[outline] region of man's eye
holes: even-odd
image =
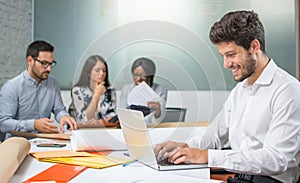
[[[234,53],[232,54],[227,54],[227,57],[233,58],[236,54]]]

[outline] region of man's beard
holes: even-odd
[[[35,71],[35,64],[31,69],[31,70],[35,77],[41,80],[45,80],[49,78],[48,77],[50,73],[49,71],[45,71],[39,74],[39,73]],[[45,73],[47,73],[49,74],[43,77],[44,72]]]
[[[252,57],[250,53],[248,51],[248,53],[245,59],[246,60],[246,64],[244,68],[245,68],[245,72],[242,71],[241,73],[241,77],[237,79],[235,79],[235,81],[240,82],[244,81],[247,78],[251,76],[254,72],[256,65],[256,60]]]

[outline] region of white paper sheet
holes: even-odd
[[[93,169],[89,169],[84,172],[70,181],[70,183],[74,182],[104,182],[108,183],[121,182],[131,183],[135,182],[136,183],[169,182],[184,182],[207,183],[219,183],[222,181],[209,180],[210,176],[210,172],[209,168],[199,169],[191,169],[188,173],[188,171],[183,174],[179,172],[183,170],[173,171],[158,171],[142,164],[138,162],[135,162],[126,167],[122,166],[115,166],[108,169],[100,169],[101,176],[99,176],[99,170]],[[112,156],[116,156],[114,153]]]
[[[121,129],[115,129],[95,128],[88,128],[86,129],[73,130],[72,132],[71,138],[71,147],[73,151],[91,151],[112,150],[126,150],[126,146]]]
[[[103,150],[103,148],[114,150],[126,150],[126,146],[122,131],[121,129],[116,129],[94,128],[87,128],[83,129],[75,130],[71,131],[71,147],[73,151],[83,151],[87,150],[90,151],[99,150]],[[149,135],[151,139],[153,145],[163,142],[168,141],[175,141],[184,142],[195,134],[200,135],[204,133],[206,127],[177,127],[179,128],[174,127],[170,128],[149,128]]]
[[[147,102],[150,101],[158,101],[162,100],[160,96],[154,92],[152,88],[147,84],[144,82],[143,82],[136,86],[135,86],[129,94],[127,100],[128,104],[130,105],[135,104],[133,105],[138,105],[147,106]]]

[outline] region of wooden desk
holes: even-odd
[[[11,131],[11,133],[17,136],[27,137],[32,138],[40,138],[59,139],[70,140],[71,133],[35,133],[27,132]],[[165,128],[184,127],[204,127],[208,125],[208,122],[166,122],[164,123],[155,124],[151,125],[147,125],[149,129],[150,128]],[[110,128],[108,129],[117,128],[115,127],[96,127],[99,128]],[[89,127],[92,128],[96,128],[94,127]]]
[[[59,139],[70,140],[70,138],[71,134],[67,133],[39,133],[23,132],[15,131],[11,131],[11,133],[17,136],[20,136],[30,138],[44,138],[55,139]]]

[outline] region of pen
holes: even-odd
[[[122,164],[123,167],[125,167],[137,161],[138,160],[135,160]]]
[[[124,153],[122,154],[128,157],[129,157],[131,156],[127,153]]]

